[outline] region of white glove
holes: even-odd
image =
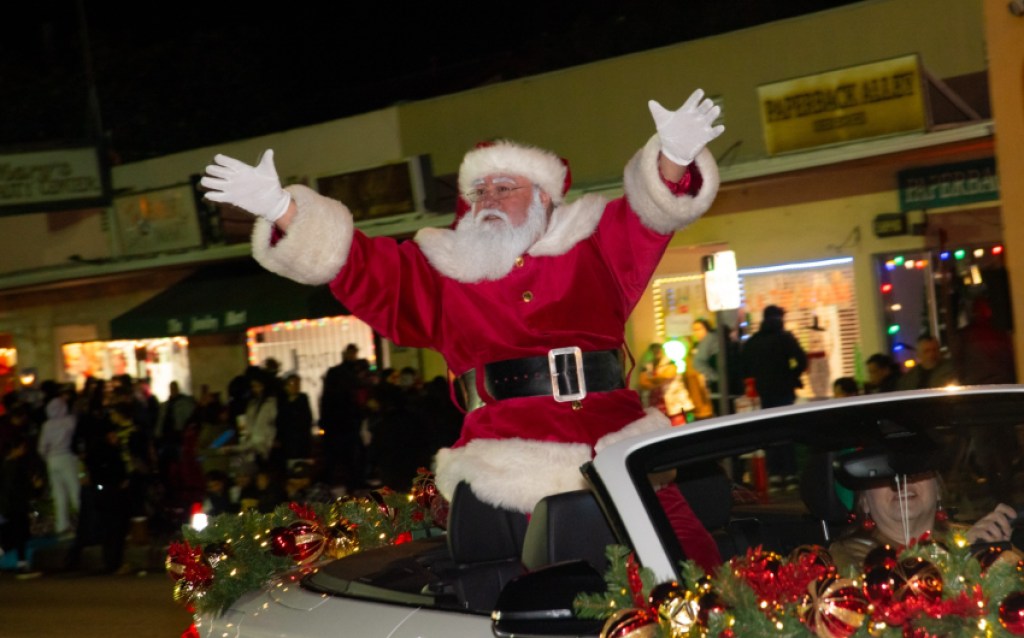
[[[214,163],[206,167],[206,174],[199,183],[210,191],[204,196],[209,200],[234,205],[273,223],[283,216],[291,201],[290,195],[282,189],[273,159],[273,149],[268,149],[263,155],[258,165],[254,167],[222,154],[215,155]]]
[[[704,90],[696,89],[679,110],[673,112],[666,109],[653,99],[648,104],[662,144],[662,152],[667,158],[680,165],[689,165],[704,147],[724,131],[724,125],[711,126],[720,114],[720,108],[709,99],[704,99]]]

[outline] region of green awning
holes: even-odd
[[[266,271],[251,258],[204,266],[188,277],[111,321],[111,334],[113,339],[131,339],[241,331],[251,327],[286,321],[350,314],[331,294],[327,286],[309,286],[300,284]]]

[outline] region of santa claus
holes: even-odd
[[[201,182],[210,200],[236,205],[258,216],[253,236],[254,257],[269,270],[306,284],[327,284],[346,308],[398,345],[436,349],[444,356],[469,407],[458,443],[436,454],[436,479],[441,492],[450,497],[458,483],[467,482],[476,498],[496,507],[526,513],[544,496],[585,487],[579,468],[604,446],[638,433],[670,427],[667,417],[656,411],[645,412],[636,393],[627,388],[623,363],[625,322],[644,291],[673,234],[705,213],[716,195],[719,181],[716,163],[705,145],[724,131],[713,124],[720,110],[698,90],[677,111],[668,111],[652,100],[649,105],[658,131],[624,168],[624,197],[610,201],[593,194],[565,203],[570,177],[567,163],[549,151],[505,140],[483,145],[467,153],[457,175],[465,213],[453,229],[423,229],[408,243],[384,237],[371,238],[358,231],[346,206],[300,185],[282,190],[270,150],[255,167],[219,154]],[[714,545],[672,483],[658,491],[688,555],[709,567],[719,559]]]

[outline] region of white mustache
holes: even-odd
[[[496,218],[510,224],[509,216],[504,212],[499,209],[490,208],[492,209],[483,209],[477,212],[475,219],[478,223],[484,221],[490,218]]]

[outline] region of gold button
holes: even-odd
[[[515,263],[515,267],[519,268],[523,267],[523,266],[525,262],[524,257],[520,256],[516,258]]]
[[[529,303],[533,298],[533,293],[530,291],[525,291],[522,295],[522,297],[523,301]]]
[[[572,409],[577,411],[582,409],[582,405],[581,401],[577,400],[576,400],[572,402]]]

